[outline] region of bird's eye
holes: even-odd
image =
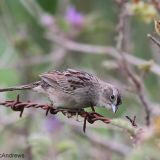
[[[116,98],[115,97],[114,95],[111,95],[110,98],[112,101]]]

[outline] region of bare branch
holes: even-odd
[[[125,20],[127,20],[129,16],[126,9],[125,8],[125,3],[122,3],[121,7],[120,5],[120,11],[117,28],[117,34],[118,32],[116,47],[119,52],[121,56],[121,64],[126,74],[126,76],[130,78],[134,84],[136,89],[136,96],[137,94],[139,98],[144,107],[146,114],[146,125],[149,125],[150,123],[150,117],[151,113],[148,101],[146,99],[143,90],[143,84],[141,80],[141,77],[139,76],[134,72],[131,69],[127,60],[125,56],[124,49],[125,51],[125,38],[126,34],[125,30],[127,21]]]
[[[67,49],[68,50],[79,52],[82,52],[87,54],[104,55],[108,54],[110,56],[116,59],[120,59],[120,55],[118,51],[113,47],[109,46],[106,47],[97,45],[87,44],[80,43],[69,40],[65,38],[60,37],[55,35],[51,37],[51,34],[49,38],[53,40],[54,42],[63,47]],[[134,56],[128,53],[124,52],[126,61],[131,64],[135,66],[139,66],[143,64],[147,63],[147,61],[140,58]],[[150,71],[159,76],[160,76],[160,66],[157,64],[155,63],[151,66]]]
[[[149,39],[150,38],[159,48],[160,46],[160,41],[158,40],[150,34],[147,35]]]

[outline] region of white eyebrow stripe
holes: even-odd
[[[117,92],[116,89],[113,89],[113,94],[115,97]]]

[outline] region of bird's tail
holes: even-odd
[[[0,87],[0,92],[14,91],[17,90],[27,90],[32,89],[40,84],[41,81],[38,81],[30,84],[13,87],[3,88],[1,89]]]

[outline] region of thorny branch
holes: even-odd
[[[127,60],[125,56],[125,51],[124,53],[125,47],[125,38],[126,32],[125,34],[126,21],[129,16],[125,9],[125,3],[121,3],[121,5],[119,17],[117,27],[117,31],[118,33],[116,47],[117,51],[120,53],[121,59],[121,64],[126,75],[128,77],[131,79],[136,89],[136,93],[138,96],[140,100],[144,107],[146,114],[146,125],[149,125],[150,123],[150,115],[151,113],[148,101],[146,99],[143,90],[143,85],[141,81],[140,76],[139,76],[134,72],[131,69]]]
[[[133,120],[128,116],[125,117],[130,121],[133,126],[137,127],[137,125],[135,121],[136,120],[136,116],[134,116]]]
[[[74,115],[78,115],[84,118],[83,130],[85,133],[86,127],[86,122],[93,124],[94,122],[99,120],[107,124],[112,123],[112,120],[99,114],[95,112],[87,112],[84,110],[83,109],[79,111],[75,110],[58,109],[54,108],[53,107],[53,106],[42,104],[33,103],[29,101],[23,102],[21,102],[18,95],[16,99],[17,100],[9,100],[4,102],[0,102],[0,105],[11,108],[13,111],[17,111],[20,112],[20,117],[22,117],[23,112],[25,108],[40,108],[46,111],[46,117],[48,114],[49,113],[54,115],[60,112],[64,114],[65,115],[71,115],[67,118],[74,116]],[[135,127],[131,121],[130,121],[132,126]]]
[[[53,16],[53,24],[47,28],[48,30],[48,32],[46,34],[46,38],[51,41],[55,44],[59,46],[68,51],[76,51],[71,53],[81,52],[86,54],[97,55],[108,55],[118,60],[119,60],[120,56],[118,51],[114,48],[116,47],[109,46],[105,46],[89,44],[85,44],[83,43],[77,42],[68,38],[67,37],[63,31],[60,28],[57,23],[55,18]],[[28,4],[32,10],[33,12],[27,8],[26,7],[22,2],[22,4],[28,11],[31,15],[32,16],[37,18],[38,17],[43,17],[44,14],[45,16],[45,12],[43,12],[41,8],[34,3],[32,1],[31,3],[29,2]],[[147,61],[142,59],[138,57],[136,57],[129,53],[125,52],[124,51],[124,55],[128,63],[134,66],[139,66],[146,63]],[[42,56],[41,56],[37,58],[37,56],[35,57],[32,56],[30,61],[31,63],[30,65],[35,63],[36,59],[40,59],[36,62],[36,64],[53,61],[52,55],[52,52],[50,56],[44,55],[46,56],[42,58]],[[150,71],[158,76],[160,76],[160,66],[157,64],[155,63],[151,66]],[[157,9],[160,3],[156,0],[151,0],[151,3],[155,5]],[[115,0],[118,5],[122,5],[126,0]],[[25,63],[23,64],[19,64],[22,65],[27,65],[29,64]],[[39,23],[41,23],[41,21],[42,20],[38,19]],[[38,8],[38,10],[33,9],[35,8]],[[12,65],[15,66],[17,66],[17,64]],[[34,59],[34,61],[33,62],[32,60]]]

